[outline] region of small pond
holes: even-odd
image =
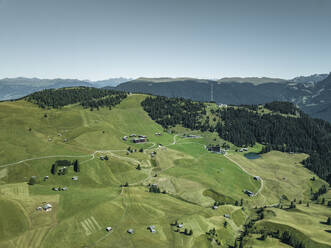
[[[250,152],[251,153],[247,153],[243,155],[248,159],[257,159],[261,157],[258,153],[254,153]]]

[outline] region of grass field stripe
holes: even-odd
[[[95,224],[100,231],[101,227],[92,215],[91,219]]]

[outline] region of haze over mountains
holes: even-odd
[[[44,89],[53,88],[58,88],[74,86],[82,86],[95,87],[99,88],[101,87],[110,86],[114,87],[121,83],[132,80],[128,78],[111,78],[106,80],[96,81],[83,80],[71,79],[50,79],[28,78],[20,77],[18,78],[5,78],[0,80],[0,100],[5,100],[16,99],[37,91]]]
[[[133,80],[125,78],[113,78],[101,81],[94,81],[70,79],[50,79],[22,78],[4,79],[0,80],[0,100],[5,100],[18,98],[39,90],[47,88],[57,88],[73,86],[106,87],[131,92],[146,93],[171,97],[181,97],[188,98],[199,101],[214,101],[219,104],[261,104],[273,101],[287,101],[295,103],[304,111],[314,117],[331,121],[331,74],[315,74],[310,76],[301,76],[288,80],[276,78],[257,77],[243,78],[238,77],[224,78],[217,80],[189,78],[140,78]]]

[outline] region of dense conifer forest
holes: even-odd
[[[200,116],[206,114],[205,105],[199,102],[193,102],[192,100],[181,98],[169,98],[161,96],[155,97],[148,97],[141,103],[146,112],[148,112],[152,119],[161,125],[166,128],[177,125],[181,124],[185,127],[193,129],[200,129],[201,125]]]
[[[127,94],[123,92],[106,89],[101,89],[86,87],[77,87],[73,88],[49,89],[38,92],[32,94],[26,97],[25,99],[30,102],[37,104],[39,107],[44,108],[50,107],[53,108],[60,108],[64,106],[72,104],[79,103],[85,108],[91,108],[93,111],[93,108],[106,107],[110,108],[120,103],[123,99],[127,97]]]
[[[291,103],[287,102],[283,102],[275,101],[271,103],[267,103],[263,106],[266,106],[264,107],[274,112],[278,112],[284,114],[288,114],[295,115],[300,112],[296,106]]]
[[[180,124],[187,128],[204,131],[208,130],[217,132],[221,138],[231,142],[237,146],[252,146],[257,142],[264,145],[262,152],[267,152],[271,150],[277,150],[285,152],[300,152],[309,154],[311,156],[302,162],[304,165],[331,184],[331,125],[329,122],[317,119],[313,119],[299,110],[292,103],[276,102],[266,104],[265,107],[271,110],[285,114],[299,114],[299,116],[295,117],[271,113],[267,114],[262,114],[258,112],[258,106],[243,107],[239,108],[234,107],[220,108],[211,112],[216,117],[220,117],[220,121],[210,125],[209,118],[206,118],[207,121],[202,121],[206,111],[205,104],[180,98],[159,97],[148,97],[142,103],[143,108],[147,111],[151,118],[166,128]]]

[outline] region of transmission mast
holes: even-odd
[[[214,101],[214,92],[213,94],[214,89],[214,85],[215,84],[211,83],[211,94],[210,101]]]

